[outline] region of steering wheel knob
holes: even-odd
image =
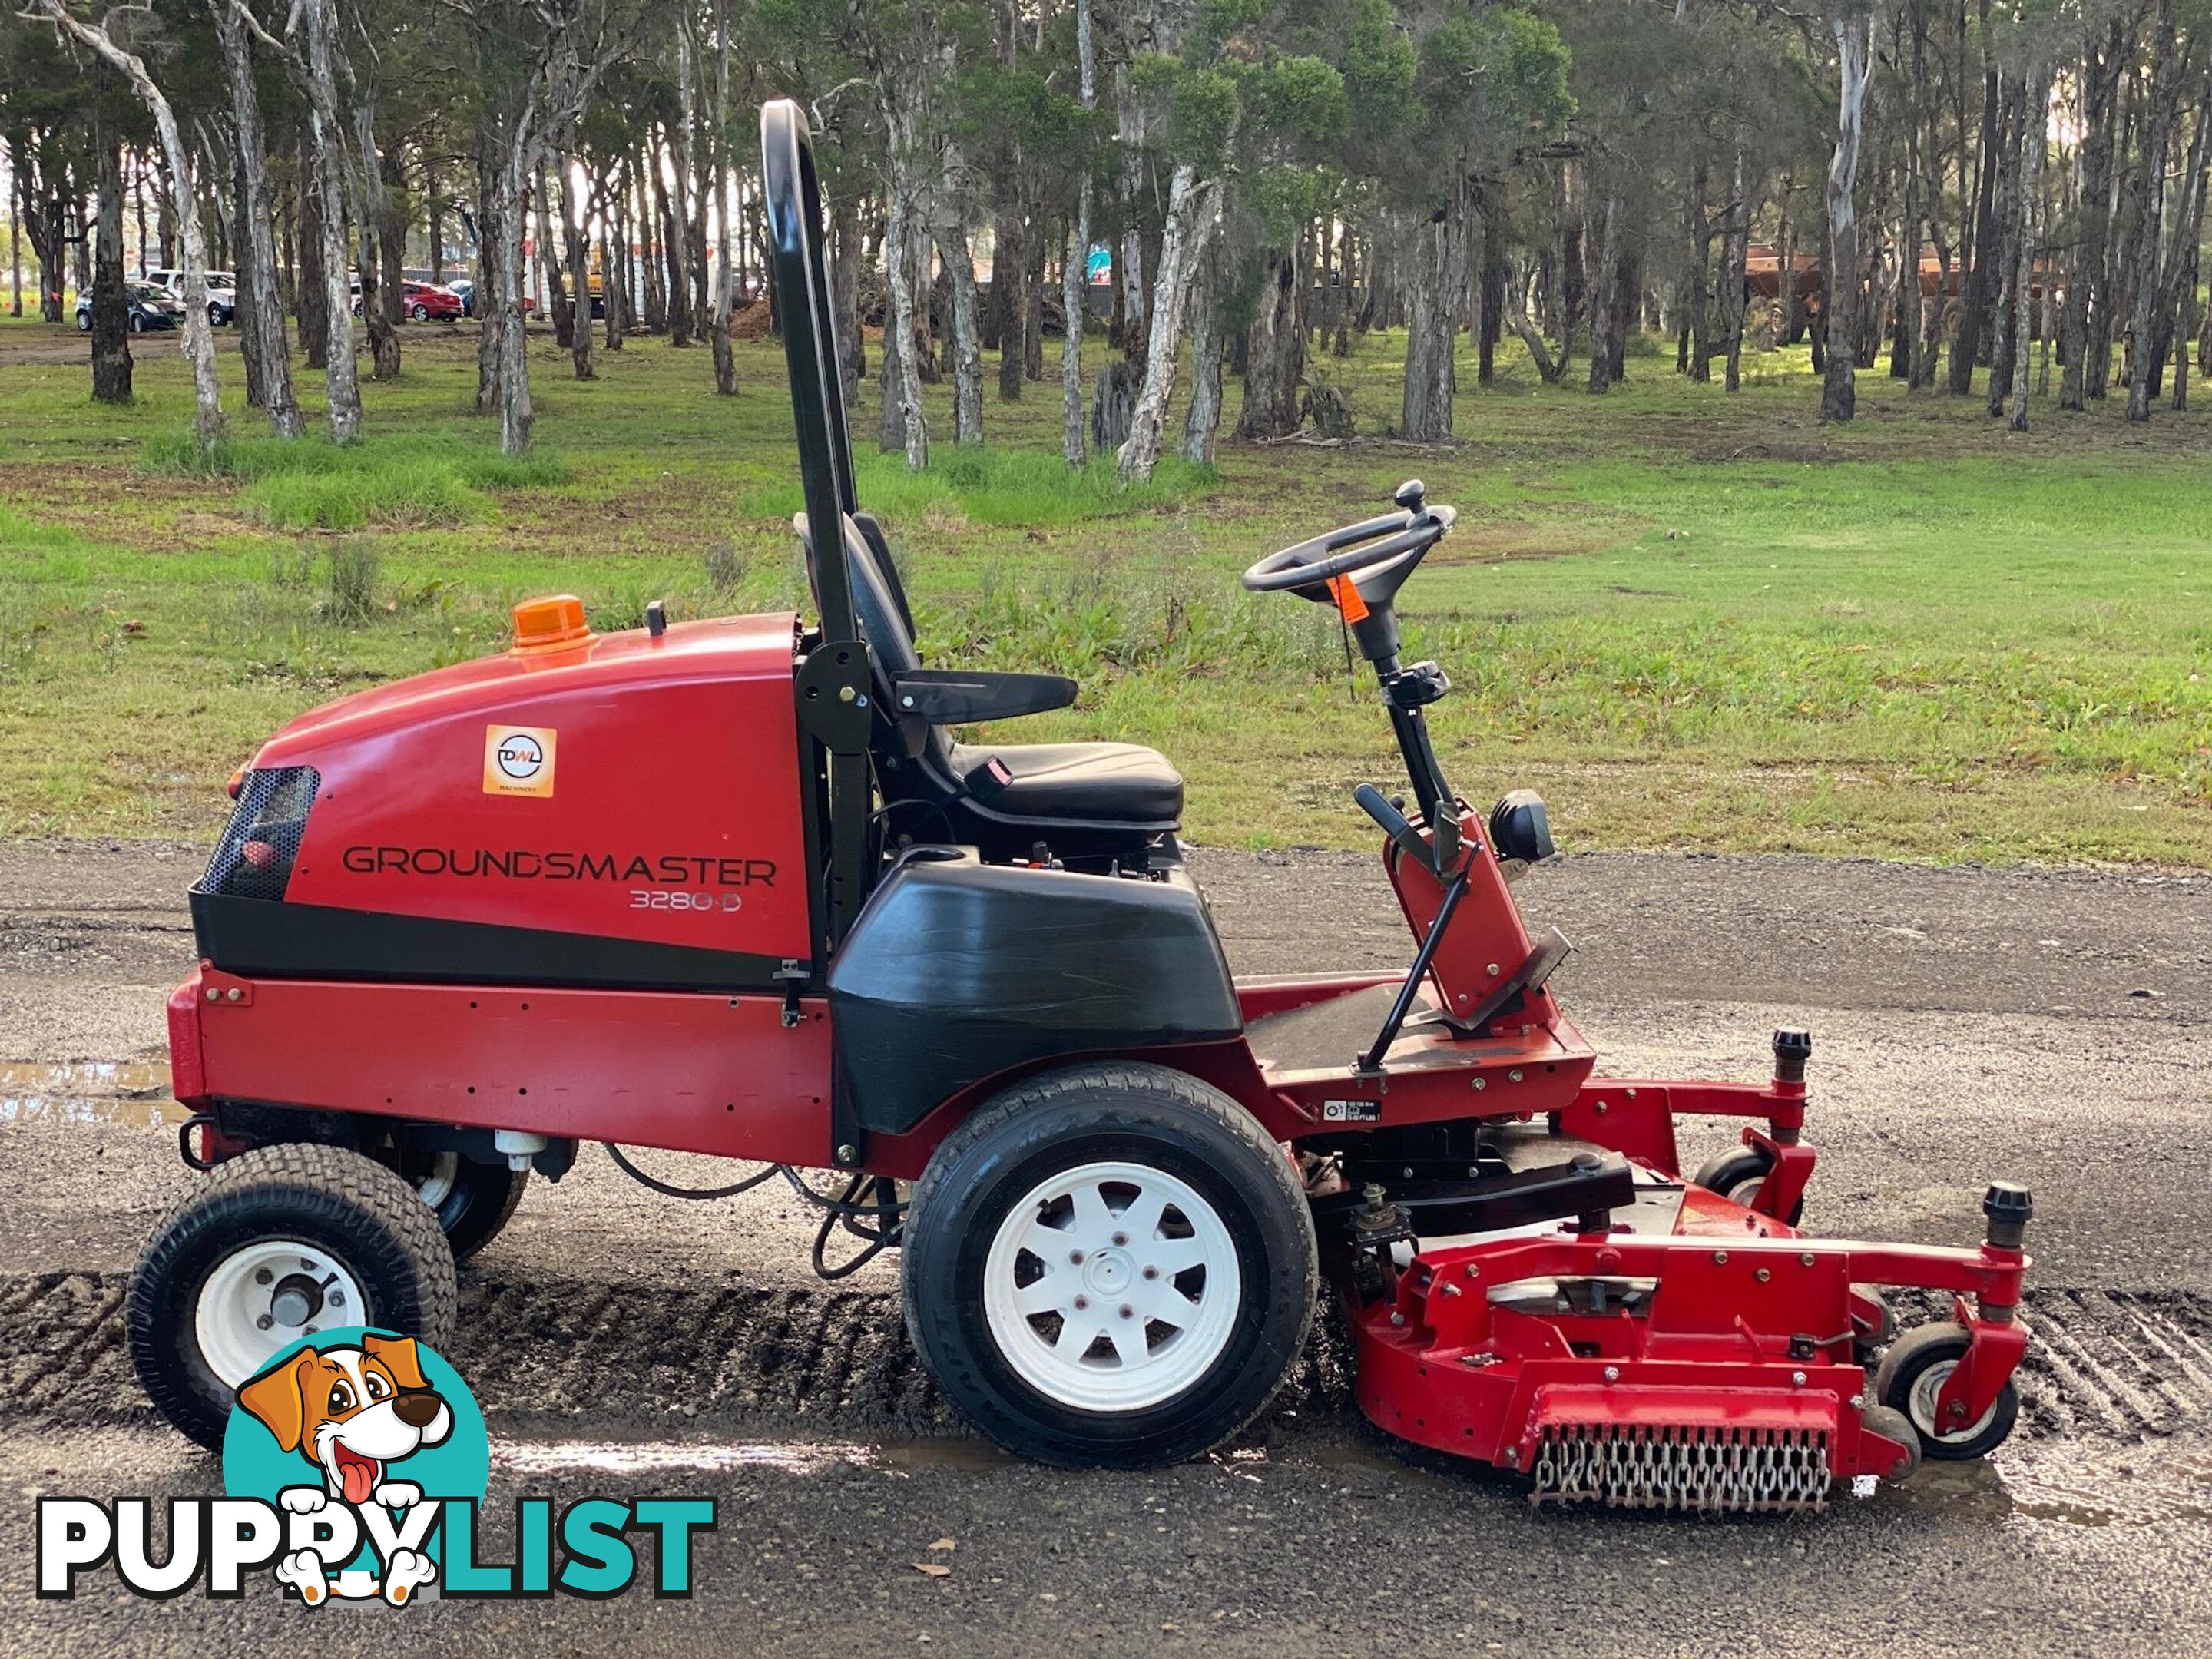
[[[1425,493],[1424,483],[1419,478],[1410,478],[1399,484],[1393,495],[1394,503],[1401,509],[1418,514],[1423,508]]]

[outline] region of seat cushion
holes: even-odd
[[[1043,821],[1083,821],[1171,828],[1179,821],[1183,800],[1183,779],[1158,751],[1135,744],[1095,742],[999,746],[952,745],[953,766],[962,777],[994,755],[1012,774],[1012,782],[988,802],[988,811],[999,816]]]

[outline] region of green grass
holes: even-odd
[[[951,447],[948,386],[929,387],[935,465],[920,477],[875,448],[872,395],[854,415],[860,500],[888,521],[934,658],[1076,673],[1086,688],[1077,708],[992,731],[1001,742],[1089,735],[1157,743],[1190,778],[1192,831],[1216,842],[1366,844],[1349,787],[1389,777],[1393,755],[1371,690],[1348,690],[1333,617],[1292,598],[1243,595],[1235,572],[1267,550],[1373,511],[1401,476],[1417,471],[1462,518],[1401,597],[1408,654],[1441,659],[1456,689],[1431,714],[1454,781],[1477,799],[1525,782],[1546,792],[1563,845],[1782,849],[1951,860],[2105,860],[2212,867],[2212,413],[2161,414],[2148,429],[2037,404],[2029,433],[2009,434],[1971,401],[1906,394],[1879,373],[1863,377],[1859,422],[1823,429],[1802,351],[1754,357],[1742,393],[1686,384],[1665,355],[1637,355],[1629,382],[1603,398],[1541,386],[1516,358],[1484,390],[1464,363],[1454,447],[1421,451],[1389,442],[1402,339],[1382,337],[1316,368],[1345,391],[1366,435],[1348,447],[1223,446],[1215,468],[1166,467],[1148,490],[1126,493],[1103,465],[1072,474],[1060,464],[1057,386],[986,404],[987,447]],[[0,828],[15,833],[207,833],[220,819],[220,781],[276,724],[331,695],[499,647],[508,605],[531,592],[577,591],[599,628],[635,624],[656,596],[680,617],[797,605],[805,589],[787,523],[799,505],[781,364],[772,343],[739,348],[739,396],[716,398],[706,353],[634,339],[580,385],[547,340],[532,342],[542,451],[518,464],[498,457],[473,405],[472,337],[410,327],[402,379],[367,387],[368,441],[354,449],[270,441],[242,407],[211,466],[179,442],[190,394],[180,362],[157,347],[138,366],[139,404],[118,412],[90,404],[82,364],[22,362],[18,324],[0,347]]]

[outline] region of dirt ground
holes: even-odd
[[[494,1493],[712,1493],[720,1530],[698,1547],[691,1601],[488,1603],[317,1615],[259,1593],[236,1605],[141,1602],[94,1579],[74,1603],[33,1601],[30,1515],[36,1494],[212,1492],[214,1468],[149,1415],[118,1342],[122,1279],[155,1215],[189,1183],[160,1114],[162,998],[191,955],[182,894],[204,854],[193,846],[15,843],[0,853],[0,1653],[223,1653],[296,1636],[303,1617],[329,1651],[817,1652],[854,1646],[972,1653],[1148,1653],[1206,1644],[1230,1653],[2171,1653],[2212,1650],[2212,1304],[2207,1024],[2212,1018],[2212,882],[2202,877],[1919,869],[1863,862],[1592,854],[1532,872],[1519,893],[1535,922],[1559,926],[1580,948],[1554,984],[1613,1073],[1760,1077],[1775,1024],[1814,1029],[1814,1228],[1881,1237],[1971,1242],[1986,1178],[2022,1179],[2038,1193],[2022,1429],[1998,1457],[1808,1517],[1715,1522],[1533,1510],[1506,1481],[1407,1466],[1359,1425],[1326,1334],[1294,1385],[1231,1455],[1152,1474],[1069,1476],[1020,1466],[963,1433],[913,1360],[888,1263],[825,1287],[805,1267],[805,1216],[768,1188],[732,1204],[685,1206],[642,1192],[592,1151],[559,1188],[537,1184],[509,1231],[467,1270],[455,1361],[483,1401],[495,1438]],[[1385,885],[1367,858],[1200,851],[1195,864],[1240,972],[1394,963],[1408,948]],[[712,1166],[653,1154],[656,1170],[684,1180]]]

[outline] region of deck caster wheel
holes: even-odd
[[[1772,1168],[1771,1156],[1759,1147],[1746,1146],[1707,1160],[1692,1176],[1693,1182],[1730,1201],[1748,1207],[1756,1200],[1762,1183]],[[1802,1220],[1805,1204],[1802,1194],[1790,1215],[1783,1218],[1787,1225],[1796,1226]]]
[[[453,1330],[458,1297],[452,1255],[434,1214],[403,1179],[362,1154],[324,1145],[288,1144],[260,1148],[225,1162],[159,1222],[133,1273],[125,1304],[125,1335],[134,1366],[155,1407],[187,1437],[212,1449],[221,1446],[237,1388],[289,1344],[319,1329],[369,1324],[444,1346]]]
[[[1918,1433],[1925,1456],[1940,1461],[1970,1461],[1984,1456],[2008,1437],[2016,1423],[2020,1406],[2016,1388],[2009,1378],[1988,1411],[1975,1424],[1954,1425],[1948,1433],[1938,1429],[1936,1407],[1937,1395],[1971,1344],[1971,1334],[1955,1324],[1938,1322],[1920,1326],[1904,1334],[1890,1346],[1875,1376],[1874,1389],[1881,1405],[1903,1413]]]
[[[471,1158],[452,1150],[432,1152],[410,1152],[402,1157],[400,1171],[436,1216],[457,1263],[469,1259],[501,1231],[520,1202],[532,1172]]]
[[[1148,1467],[1196,1455],[1232,1436],[1261,1413],[1302,1352],[1317,1296],[1316,1249],[1310,1215],[1290,1160],[1248,1113],[1218,1091],[1164,1066],[1132,1064],[1071,1067],[1024,1082],[984,1105],[940,1146],[915,1190],[904,1228],[902,1275],[908,1330],[939,1386],[985,1433],[1019,1455],[1064,1467]]]
[[[1865,1427],[1885,1438],[1895,1442],[1904,1449],[1904,1455],[1897,1465],[1880,1477],[1893,1483],[1901,1483],[1916,1473],[1923,1459],[1921,1437],[1909,1418],[1903,1413],[1880,1404],[1865,1407],[1861,1414]]]

